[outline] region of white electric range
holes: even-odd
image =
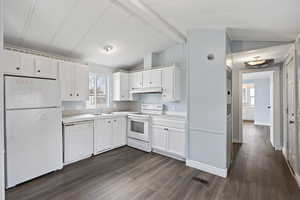
[[[163,113],[163,105],[161,104],[142,104],[141,107],[141,113],[137,113],[131,114],[128,115],[128,135],[127,133],[128,139],[127,137],[128,146],[130,146],[147,152],[151,152],[151,115],[162,115]]]

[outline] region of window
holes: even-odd
[[[89,99],[87,102],[87,107],[90,108],[102,108],[109,107],[110,103],[109,94],[109,77],[106,75],[99,74],[93,73],[89,73]]]
[[[243,91],[242,98],[243,96],[242,100],[244,105],[253,106],[255,106],[255,89],[254,84],[243,84]]]

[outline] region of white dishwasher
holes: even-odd
[[[93,142],[94,122],[92,121],[83,121],[85,122],[68,123],[64,124],[64,165],[66,165],[92,156],[93,152]]]

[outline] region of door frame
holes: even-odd
[[[280,66],[275,66],[273,67],[261,69],[243,69],[239,70],[239,123],[239,143],[243,143],[243,126],[242,113],[243,109],[242,98],[242,94],[243,74],[245,73],[258,72],[273,71],[273,104],[272,108],[273,112],[273,118],[272,122],[274,133],[273,132],[274,139],[273,137],[275,151],[276,150],[280,150],[282,149],[281,138],[281,109],[277,109],[281,107],[281,91]]]
[[[298,131],[299,129],[299,113],[299,83],[298,66],[300,63],[296,63],[298,62],[297,58],[295,44],[290,50],[286,59],[284,63],[283,70],[284,72],[283,81],[285,84],[283,88],[284,92],[283,94],[287,94],[287,84],[286,84],[288,80],[286,78],[287,70],[286,66],[290,61],[290,59],[295,59],[295,69],[294,67],[295,73],[295,116],[296,128],[295,133],[296,131],[295,140],[297,141],[296,146],[296,164],[295,169],[291,170],[291,171],[295,173],[294,175],[297,182],[300,187],[300,173],[299,175],[300,167],[300,146],[299,148],[300,143],[300,139]],[[288,140],[288,116],[286,110],[288,106],[287,98],[284,98],[283,105],[283,122],[284,126],[283,133],[283,153],[285,160],[286,158],[287,163],[289,163],[288,146],[287,144]],[[300,37],[299,37],[297,41],[300,41]]]

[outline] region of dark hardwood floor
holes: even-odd
[[[251,124],[245,124],[245,144],[241,145],[234,145],[236,157],[229,174],[229,178],[225,179],[188,167],[182,162],[153,153],[148,154],[128,147],[121,148],[65,167],[63,170],[55,172],[8,190],[6,193],[8,200],[27,200],[31,199],[38,200],[50,199],[61,200],[118,200],[172,200],[217,200],[221,199],[232,200],[300,200],[300,192],[295,181],[291,175],[285,162],[281,152],[275,152],[271,146],[268,137],[268,129],[265,127],[256,127]]]

